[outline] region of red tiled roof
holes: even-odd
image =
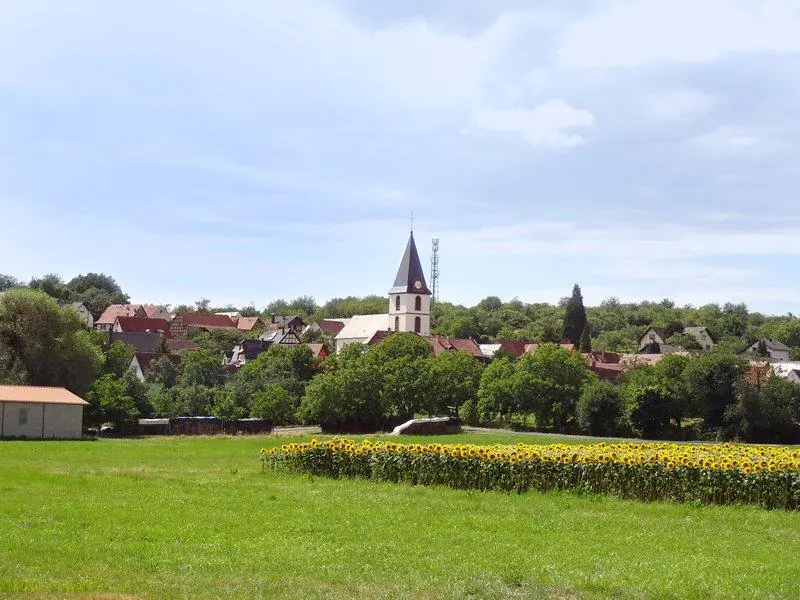
[[[537,343],[525,344],[525,352],[531,354],[535,353],[542,344]],[[577,348],[572,343],[567,342],[558,344],[559,347],[568,351],[577,351]]]
[[[119,325],[122,332],[131,333],[151,333],[155,332],[164,333],[167,338],[170,335],[169,324],[166,320],[143,317],[134,317],[118,316],[114,323]]]
[[[368,339],[364,343],[369,346],[376,344],[386,338],[394,332],[387,330],[378,330]]]
[[[442,336],[429,336],[424,338],[432,347],[435,355],[438,356],[446,351],[459,351],[464,352],[478,358],[486,358],[475,341],[471,339],[453,338]]]
[[[125,305],[121,304],[113,304],[108,306],[95,324],[113,325],[117,317],[130,317],[137,316],[137,311],[141,314],[146,314],[141,306],[142,305],[133,305],[129,304]]]
[[[601,351],[592,351],[583,355],[589,360],[594,359],[596,362],[610,364],[615,364],[620,363],[620,355],[616,353]]]
[[[615,381],[629,369],[626,366],[618,363],[602,363],[598,362],[589,365],[589,369],[595,373],[600,380]]]
[[[161,305],[147,304],[142,305],[142,306],[148,318],[154,318],[153,315],[155,315],[159,310],[163,308]]]
[[[526,342],[521,340],[495,340],[494,344],[499,344],[502,350],[509,354],[513,355],[518,357],[525,353]]]
[[[335,336],[344,328],[345,324],[339,321],[321,319],[316,321],[317,325],[322,332],[327,335],[331,336]]]
[[[235,329],[236,325],[232,319],[226,315],[219,315],[208,313],[185,312],[181,314],[185,325],[190,327],[219,328],[228,328]]]
[[[305,345],[307,345],[312,352],[315,357],[323,357],[328,356],[328,352],[323,343],[309,343]]]
[[[171,350],[183,350],[192,351],[198,349],[198,345],[195,341],[186,339],[166,339],[166,346]]]
[[[24,386],[6,385],[0,385],[0,402],[12,402],[46,404],[59,404],[88,405],[86,401],[64,388],[59,387]]]
[[[235,323],[236,328],[242,331],[251,331],[257,327],[261,326],[263,324],[260,318],[256,316],[257,317],[241,317],[236,320]]]

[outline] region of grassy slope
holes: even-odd
[[[315,597],[446,598],[451,597],[666,598],[800,598],[800,514],[745,508],[644,504],[565,494],[528,494],[521,496],[321,479],[260,472],[257,451],[262,446],[286,441],[274,438],[158,438],[91,442],[0,442],[0,596],[93,598],[111,592],[137,597]],[[472,435],[447,440],[519,441],[520,437]],[[526,436],[527,443],[542,440]]]

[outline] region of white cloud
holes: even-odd
[[[687,141],[688,146],[698,153],[709,158],[731,158],[740,157],[759,158],[774,154],[781,146],[780,140],[771,132],[764,130],[726,126],[722,126],[709,132],[693,137]]]
[[[661,60],[697,63],[711,61],[733,53],[763,52],[787,54],[800,52],[800,17],[797,0],[776,0],[746,3],[729,0],[646,0],[618,1],[605,13],[577,21],[563,32],[557,62],[560,67],[581,69],[619,67],[632,67]]]
[[[716,102],[712,96],[696,90],[685,89],[687,90],[676,90],[650,95],[644,101],[644,111],[654,118],[662,121],[675,122],[681,121],[709,112]]]
[[[519,108],[511,109],[484,109],[474,114],[471,120],[472,126],[489,131],[515,133],[523,136],[525,140],[534,145],[573,147],[585,143],[583,136],[579,134],[569,133],[572,128],[591,126],[594,122],[594,117],[591,112],[573,107],[561,99],[552,99],[532,109]]]

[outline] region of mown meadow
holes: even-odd
[[[516,494],[321,477],[284,472],[262,471],[260,448],[306,442],[310,438],[246,437],[126,439],[76,442],[0,442],[0,597],[49,598],[190,598],[264,597],[285,598],[800,598],[800,513],[751,507],[626,501],[600,495],[557,492]],[[448,442],[480,444],[548,443],[555,440],[532,436],[467,434],[447,437]]]

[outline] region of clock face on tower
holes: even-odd
[[[416,290],[420,290],[422,287],[422,283],[420,280],[416,280],[413,285],[413,286]]]

